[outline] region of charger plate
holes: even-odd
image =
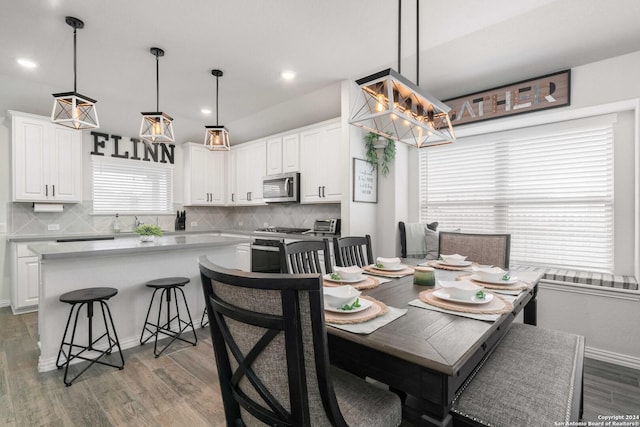
[[[441,263],[436,260],[431,260],[425,264],[431,267],[444,270],[459,271],[467,271],[472,267],[470,266],[475,265],[475,263],[473,263],[467,266],[454,266],[446,264]]]
[[[473,279],[472,278],[473,275],[461,275],[456,277],[456,280],[468,280],[481,286],[487,289],[504,290],[529,290],[530,288],[525,282],[519,281],[513,284],[507,284],[501,285],[497,284],[493,284]]]
[[[393,271],[377,269],[373,265],[363,266],[364,271],[368,274],[376,275],[378,276],[392,278],[400,278],[405,276],[414,274],[415,271],[413,267],[409,266],[405,266],[405,268],[401,270],[397,270]]]
[[[450,301],[446,301],[439,298],[432,294],[438,289],[430,289],[420,292],[419,297],[420,301],[437,307],[459,312],[479,314],[500,314],[510,312],[513,310],[512,304],[501,297],[500,295],[493,293],[494,299],[485,305],[475,305]]]
[[[358,290],[372,289],[376,287],[380,284],[378,279],[369,276],[365,276],[365,279],[356,283],[341,283],[327,280],[323,280],[323,285],[326,287],[334,287],[343,286],[347,284]]]
[[[384,303],[371,297],[364,296],[360,296],[361,299],[367,299],[373,303],[368,309],[354,313],[337,313],[325,311],[325,322],[335,324],[353,324],[362,323],[387,313],[389,309]]]

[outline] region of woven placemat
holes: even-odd
[[[372,289],[379,286],[380,282],[377,278],[366,276],[366,278],[359,282],[354,283],[338,282],[331,281],[327,280],[323,280],[323,286],[328,287],[336,287],[340,286],[349,285],[358,290]]]
[[[484,314],[500,314],[509,312],[513,310],[513,305],[498,295],[492,292],[493,300],[487,304],[475,305],[443,300],[432,294],[439,289],[430,289],[420,292],[419,299],[423,302],[431,305],[449,310],[467,313]]]
[[[471,265],[462,267],[463,266],[459,267],[446,265],[440,263],[436,260],[432,260],[425,263],[429,266],[435,268],[444,270],[459,271],[466,271],[470,269],[473,265],[477,265],[475,263]]]
[[[373,304],[368,309],[355,313],[337,313],[325,311],[325,322],[336,324],[352,324],[363,323],[376,317],[384,315],[388,312],[388,307],[382,302],[367,296],[362,296],[359,298],[370,300]]]
[[[375,268],[373,265],[369,265],[362,268],[368,273],[384,277],[395,278],[400,278],[405,276],[414,274],[415,271],[413,267],[409,266],[405,266],[405,268],[401,270],[393,271],[388,271]]]
[[[530,288],[525,282],[519,281],[513,284],[506,284],[502,285],[489,283],[483,281],[477,280],[471,278],[472,275],[461,275],[456,277],[456,280],[467,280],[488,289],[503,290],[529,290]]]

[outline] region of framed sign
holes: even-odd
[[[353,158],[353,201],[358,202],[377,203],[377,184],[378,174],[377,167],[372,168],[372,165],[363,159]]]
[[[451,121],[453,126],[493,119],[552,108],[570,105],[570,69],[559,72],[467,95],[442,101],[451,108]]]

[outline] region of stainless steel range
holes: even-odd
[[[302,234],[310,230],[306,228],[301,228],[279,227],[272,226],[270,227],[255,229],[256,233],[264,234],[265,238],[256,238],[251,246],[251,269],[253,272],[274,273],[280,273],[281,270],[280,265],[279,244],[284,242],[284,238],[275,235],[278,234]]]

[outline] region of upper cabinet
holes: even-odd
[[[184,205],[189,206],[198,206],[221,205],[225,205],[226,167],[226,163],[227,153],[222,151],[211,151],[201,144],[193,143],[187,143],[183,144],[184,156],[185,186]]]
[[[230,185],[230,203],[240,205],[263,204],[262,182],[263,178],[266,174],[267,162],[267,149],[266,141],[261,141],[251,142],[232,147],[232,152],[229,177]]]
[[[300,170],[299,157],[299,133],[294,133],[281,136],[274,137],[266,140],[267,148],[267,175],[273,175],[291,172],[297,172]]]
[[[341,180],[342,176],[340,172],[341,158],[341,126],[339,121],[332,121],[319,127],[300,132],[300,161],[301,183],[301,203],[336,203],[341,201]]]
[[[20,202],[57,202],[74,203],[82,201],[82,132],[74,129],[52,124],[49,118],[22,113],[12,112],[12,133],[13,201]]]

